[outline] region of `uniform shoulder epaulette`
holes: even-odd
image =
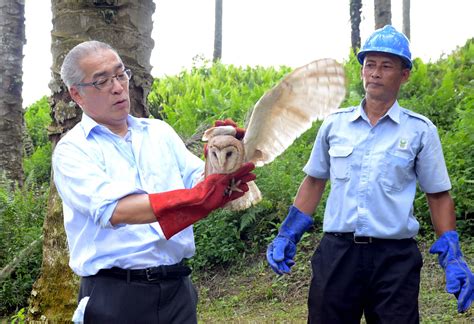
[[[344,113],[353,112],[356,108],[357,110],[358,106],[351,106],[353,107],[340,108],[332,111],[331,114],[335,114]]]
[[[401,108],[401,111],[406,114],[410,116],[411,117],[417,118],[417,119],[421,120],[427,124],[431,126],[432,125],[434,125],[430,119],[425,116],[418,113],[417,113],[405,108]]]

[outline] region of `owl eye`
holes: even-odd
[[[226,156],[228,159],[231,155],[232,157],[232,152],[228,152],[227,151]]]

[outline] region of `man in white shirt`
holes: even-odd
[[[70,266],[81,278],[78,307],[74,320],[98,323],[196,323],[197,294],[188,276],[192,270],[183,263],[184,259],[192,257],[195,251],[192,224],[229,201],[241,197],[248,189],[247,182],[256,178],[250,171],[255,167],[250,163],[231,175],[212,175],[196,185],[203,172],[203,161],[189,152],[175,131],[164,121],[130,117],[129,80],[132,72],[125,67],[117,52],[107,44],[89,40],[74,47],[65,58],[61,71],[61,76],[72,98],[83,110],[83,118],[56,146],[53,156],[54,181],[63,202],[64,220],[70,254]],[[238,190],[228,194],[231,181],[239,183]]]

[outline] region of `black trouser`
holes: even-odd
[[[149,278],[143,269],[143,273],[137,274],[138,271],[115,270],[101,270],[98,275],[87,277],[82,277],[79,295],[79,300],[86,296],[90,296],[84,315],[84,323],[182,323],[197,323],[197,317],[196,310],[198,298],[197,293],[188,275],[182,276],[167,275],[158,277],[152,272]]]
[[[420,275],[422,264],[422,258],[415,240],[411,239],[397,240],[374,240],[369,243],[367,238],[362,240],[365,244],[356,244],[351,234],[331,234],[325,233],[311,260],[313,274],[310,287],[308,302],[308,323],[348,324],[360,322],[363,312],[367,323],[393,323],[400,324],[419,323],[418,302]]]

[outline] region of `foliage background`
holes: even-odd
[[[425,63],[416,58],[410,81],[401,89],[400,102],[402,106],[425,115],[437,125],[453,187],[452,194],[455,200],[458,227],[461,237],[472,237],[474,233],[474,74],[474,39],[470,39],[463,47],[433,63]],[[263,194],[264,200],[256,206],[242,212],[218,211],[195,225],[197,254],[190,262],[196,271],[238,267],[246,262],[249,256],[261,256],[285,216],[304,175],[302,169],[308,158],[320,123],[316,122],[311,129],[304,134],[281,156],[269,165],[256,170],[258,178],[257,183]],[[250,110],[263,93],[278,82],[291,68],[238,67],[202,61],[196,61],[193,68],[177,75],[155,80],[149,97],[150,109],[154,118],[162,118],[174,127],[186,142],[191,138],[199,138],[195,132],[207,128],[216,119],[231,118],[243,125]],[[0,187],[0,270],[6,266],[30,244],[36,240],[41,240],[42,224],[46,210],[46,200],[51,168],[50,162],[51,150],[47,135],[47,127],[50,123],[50,108],[46,96],[26,109],[25,116],[27,135],[31,147],[25,156],[24,167],[27,180],[24,188],[12,190],[4,182]],[[39,245],[28,252],[28,257],[19,263],[10,277],[0,283],[0,315],[12,314],[27,305],[27,298],[41,265],[41,249]],[[363,97],[363,90],[360,78],[360,65],[352,54],[344,63],[348,80],[347,86],[348,94],[342,106],[357,105]],[[424,239],[434,239],[428,209],[423,193],[418,191],[414,206],[417,217],[421,224],[420,236]],[[320,232],[323,210],[320,206],[314,216],[316,221],[315,232]],[[303,243],[302,249],[313,250],[313,245],[305,247]],[[196,153],[200,154],[201,144],[198,142]],[[474,250],[470,242],[466,250]],[[325,202],[326,194],[321,205]]]
[[[399,98],[400,105],[429,117],[437,125],[444,151],[445,158],[453,187],[452,194],[455,201],[458,230],[461,236],[472,236],[474,232],[474,162],[474,39],[469,39],[463,47],[434,63],[425,63],[416,58],[409,82],[403,86]],[[284,218],[304,175],[301,171],[309,156],[320,123],[316,122],[311,129],[304,134],[281,156],[269,165],[256,170],[258,185],[263,194],[264,199],[262,203],[244,212],[232,213],[217,210],[214,215],[196,224],[197,254],[191,261],[196,268],[203,268],[241,259],[242,255],[256,253],[269,242],[277,230],[277,226]],[[192,137],[195,130],[209,127],[213,120],[230,117],[243,125],[254,104],[265,91],[274,85],[290,70],[286,67],[274,68],[238,68],[217,63],[211,64],[204,61],[201,66],[172,77],[156,79],[149,97],[153,115],[169,122],[184,139]],[[360,65],[353,54],[344,62],[348,83],[348,93],[342,106],[358,105],[362,99],[364,92],[360,76]],[[421,226],[420,234],[433,236],[429,212],[424,193],[418,190],[414,206],[415,212]],[[324,209],[320,206],[315,214],[316,227],[320,228]],[[320,205],[324,206],[328,190]]]

